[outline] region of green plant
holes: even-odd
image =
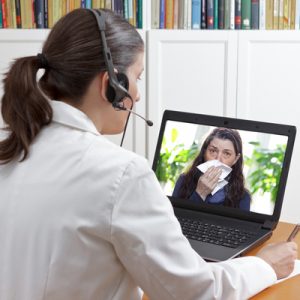
[[[183,171],[187,164],[195,158],[198,152],[198,143],[193,142],[192,146],[188,149],[184,149],[184,144],[177,144],[175,143],[177,139],[178,135],[178,130],[173,127],[171,137],[171,146],[167,147],[168,142],[164,136],[162,143],[162,151],[161,151],[156,170],[156,174],[159,181],[164,183],[169,182],[173,188],[175,183],[179,176]]]
[[[254,169],[255,171],[251,172],[247,177],[248,181],[250,184],[250,189],[251,193],[261,192],[262,194],[266,193],[270,193],[272,202],[275,202],[278,189],[284,156],[286,145],[277,145],[274,150],[270,150],[261,148],[259,142],[250,142],[250,144],[255,146],[255,149],[253,150],[252,157],[245,157],[245,163],[250,169],[250,171]]]

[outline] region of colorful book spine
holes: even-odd
[[[251,0],[251,29],[259,29],[259,1],[257,0]]]
[[[187,2],[187,29],[191,29],[192,21],[191,23],[192,19],[192,0],[186,0]]]
[[[207,27],[207,8],[206,10],[207,5],[205,4],[207,4],[206,0],[202,0],[201,3],[201,29],[206,29]]]
[[[48,28],[48,0],[44,0],[44,24],[45,28]]]
[[[283,28],[285,29],[289,29],[289,14],[290,4],[290,0],[284,0],[284,4],[283,21]]]
[[[266,1],[264,0],[260,0],[259,3],[259,13],[260,17],[259,22],[259,29],[264,30],[266,29]]]
[[[290,5],[290,25],[289,29],[294,30],[295,28],[295,24],[296,8],[296,0],[291,0]]]
[[[218,25],[218,29],[224,29],[224,25],[225,11],[225,0],[219,0],[218,5],[218,18],[219,16]]]
[[[230,27],[230,0],[225,0],[224,13],[224,29],[229,29]]]
[[[279,26],[278,24],[279,29],[283,29],[284,25],[283,17],[284,13],[284,0],[279,0],[279,21],[278,19],[279,24]]]
[[[201,0],[192,0],[192,29],[200,29],[201,27]]]
[[[279,0],[274,0],[274,10],[273,25],[273,29],[277,30],[278,28],[279,30]]]
[[[233,30],[235,27],[235,0],[230,0],[230,20],[229,29]]]
[[[174,14],[174,5],[173,0],[164,0],[166,1],[166,5],[165,10],[166,8],[165,19],[165,28],[168,29],[173,29],[174,19],[173,20]]]
[[[3,28],[2,15],[2,3],[0,3],[0,28]]]
[[[45,13],[44,8],[44,0],[35,0],[35,13],[36,27],[39,28],[45,28],[45,21],[44,17]]]
[[[213,0],[207,0],[207,29],[213,29],[214,27],[214,6],[213,8],[214,3]]]
[[[251,29],[251,0],[246,0],[242,1],[242,13],[241,11],[242,17],[242,29],[249,30],[247,29]]]
[[[273,18],[274,4],[273,0],[266,0],[266,29],[270,30],[273,29]]]
[[[241,4],[242,6],[241,1],[243,0],[235,0],[235,29],[241,29]]]
[[[151,18],[152,16],[151,23],[151,28],[154,29],[158,29],[160,24],[160,8],[159,4],[160,4],[159,0],[152,0],[151,5]]]
[[[21,19],[21,7],[20,0],[16,0],[15,2],[16,16],[16,22],[17,28],[22,28]]]
[[[183,29],[184,27],[184,4],[182,0],[180,0],[178,3],[178,27],[179,29]]]
[[[2,25],[3,27],[1,28],[7,28],[8,26],[7,17],[7,13],[6,4],[5,0],[3,0],[1,1],[2,13]]]
[[[214,0],[214,29],[218,29],[218,1],[220,0]]]
[[[165,4],[165,0],[160,0],[160,18],[159,27],[160,29],[164,29],[165,27],[165,9],[166,5]]]
[[[300,29],[300,0],[296,0],[296,9],[295,24],[295,29]]]
[[[179,10],[178,12],[179,6],[179,0],[174,0],[174,22],[173,27],[174,29],[178,29],[179,27],[178,28],[179,24]]]
[[[92,7],[92,0],[86,0],[85,3],[86,1],[85,6],[86,8],[91,9]]]
[[[137,28],[143,28],[143,1],[141,0],[137,0],[137,4],[136,17],[136,24]]]

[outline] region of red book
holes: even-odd
[[[7,28],[8,27],[7,18],[7,10],[5,0],[1,0],[2,10],[2,16],[3,28]]]

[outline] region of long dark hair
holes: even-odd
[[[202,174],[197,168],[198,165],[205,162],[204,156],[207,149],[211,141],[215,138],[226,140],[230,140],[233,144],[236,155],[240,154],[240,155],[236,163],[232,166],[232,170],[230,174],[227,179],[228,180],[228,184],[225,189],[226,193],[224,205],[232,207],[239,207],[239,202],[243,196],[247,191],[245,187],[245,182],[243,174],[243,158],[242,141],[238,131],[232,129],[226,128],[215,128],[208,136],[205,140],[201,148],[200,152],[193,162],[191,166],[184,176],[183,183],[179,192],[179,196],[182,198],[188,199],[192,193],[196,188],[198,180]]]
[[[69,99],[75,104],[79,104],[89,85],[96,75],[106,70],[102,49],[102,44],[96,20],[92,12],[86,9],[77,9],[66,15],[57,22],[51,31],[42,49],[42,56],[32,56],[16,59],[11,66],[3,81],[4,85],[4,94],[2,98],[2,106],[1,110],[3,119],[6,125],[7,138],[0,142],[0,163],[4,164],[16,159],[24,160],[28,155],[30,145],[43,126],[49,124],[52,119],[52,110],[47,98],[58,100]],[[107,43],[112,55],[114,66],[119,72],[126,73],[128,67],[134,63],[138,54],[144,51],[144,43],[136,29],[125,20],[108,10],[104,10],[106,21],[106,33]],[[38,84],[36,79],[38,68],[45,68],[45,72]]]

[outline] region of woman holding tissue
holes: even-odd
[[[248,211],[250,210],[250,194],[245,188],[243,172],[243,164],[242,141],[238,131],[227,128],[215,128],[204,141],[199,154],[193,162],[189,170],[180,176],[176,183],[172,196],[191,200],[196,203],[204,202],[209,204],[222,205],[242,209]]]

